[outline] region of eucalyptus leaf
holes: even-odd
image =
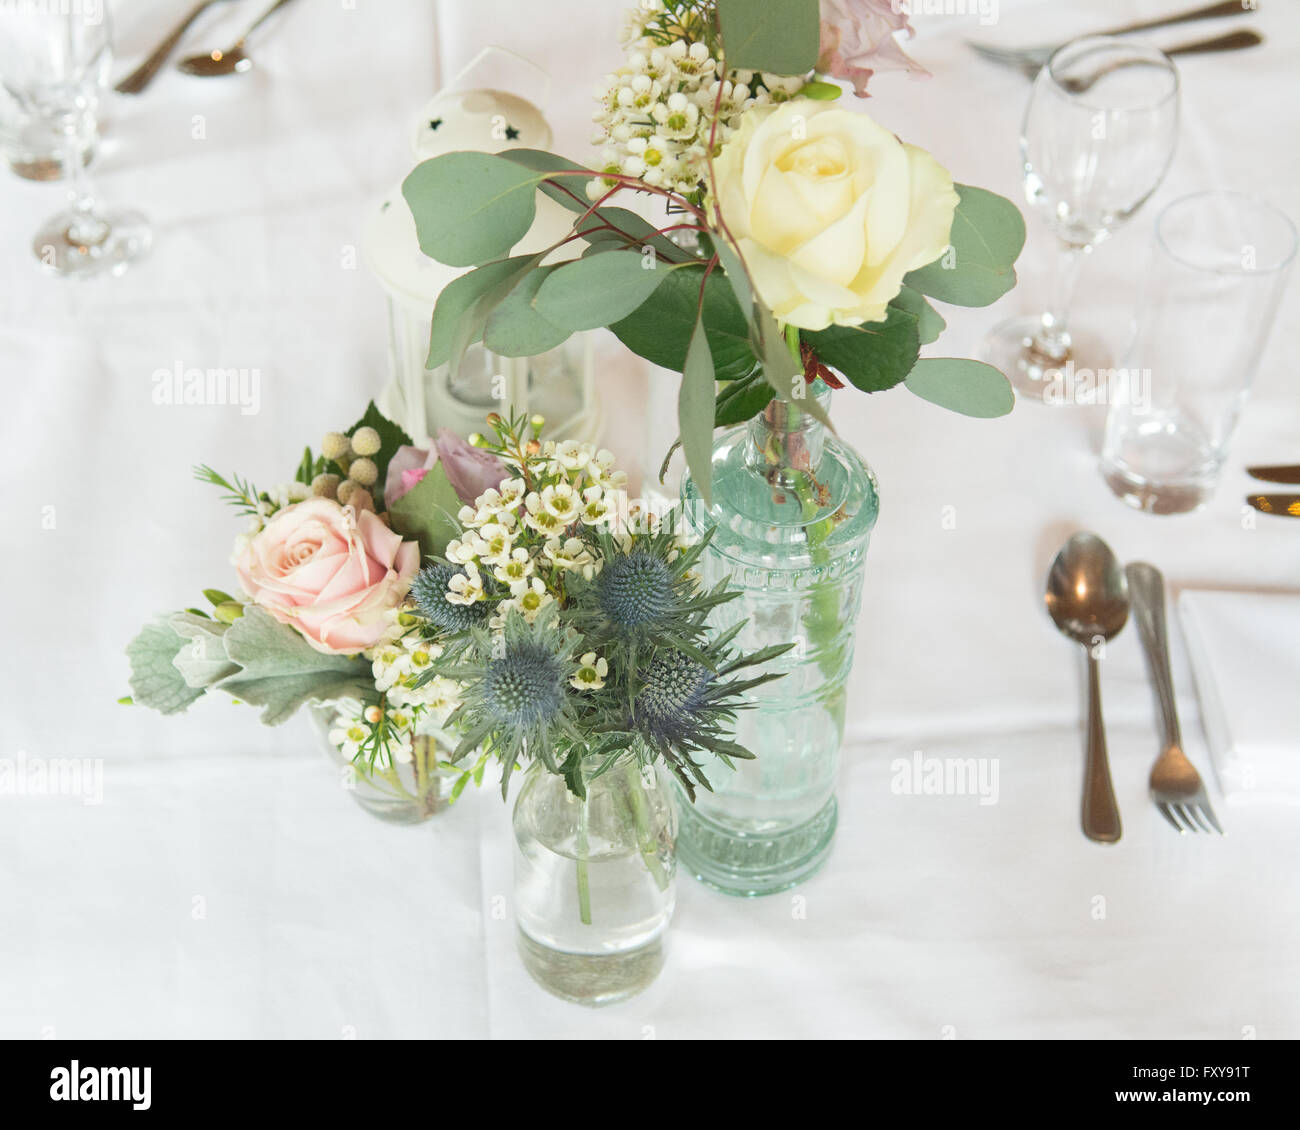
[[[671,271],[654,292],[635,312],[609,327],[624,345],[653,364],[679,372],[684,368],[688,345],[696,322],[704,266],[691,264]],[[703,324],[712,355],[717,380],[731,380],[745,376],[754,370],[757,360],[750,342],[750,327],[727,281],[715,270],[704,285]]]
[[[535,309],[534,300],[540,288],[555,266],[538,266],[525,275],[488,316],[483,331],[484,346],[498,355],[509,357],[532,357],[557,347],[567,340],[571,332],[548,321]]]
[[[342,697],[360,698],[375,691],[369,664],[356,657],[324,654],[313,649],[295,629],[274,619],[271,615],[254,605],[227,630],[224,638],[227,654],[242,670],[213,685],[241,700],[263,708],[261,719],[267,725],[281,724],[306,702],[323,702]]]
[[[539,188],[552,199],[571,211],[584,214],[593,202],[586,196],[586,186],[590,180],[599,176],[597,172],[571,160],[543,150],[516,148],[503,151],[497,156],[533,173]]]
[[[703,323],[697,320],[690,338],[679,394],[678,407],[679,433],[688,470],[707,506],[711,505],[711,470],[715,383],[713,361]]]
[[[458,375],[461,363],[470,345],[482,337],[488,320],[496,309],[512,292],[540,263],[547,253],[543,252],[530,256],[519,257],[511,262],[516,264],[514,271],[494,283],[473,299],[452,331],[449,358],[449,371],[453,380]]]
[[[985,363],[969,359],[947,358],[931,358],[919,360],[905,382],[906,387],[917,396],[948,409],[970,417],[991,418],[1008,414],[1014,406],[1014,394],[1009,381],[998,369]]]
[[[626,209],[614,207],[604,207],[577,221],[575,228],[591,246],[613,245],[620,247],[639,247],[648,245],[654,248],[659,257],[671,263],[690,262],[698,258],[662,234],[642,217]]]
[[[636,311],[654,292],[672,271],[673,267],[661,267],[656,259],[631,250],[606,252],[565,264],[550,274],[542,284],[534,301],[535,310],[548,322],[572,330],[587,330],[599,328],[621,321]]]
[[[727,69],[747,69],[783,75],[804,75],[816,66],[820,47],[819,0],[716,0]]]
[[[905,379],[917,361],[920,346],[916,318],[901,310],[889,307],[885,321],[852,326],[833,326],[821,331],[803,333],[803,337],[822,362],[841,373],[857,388],[867,392],[877,392],[893,387]]]
[[[530,260],[532,256],[520,256],[488,263],[453,280],[440,293],[432,316],[429,351],[425,363],[427,369],[435,369],[449,362],[457,332],[470,308],[478,298],[507,279],[517,276],[521,265]],[[480,326],[477,335],[471,337],[467,345],[479,340],[482,330]]]
[[[719,236],[714,242],[714,251],[718,258],[726,280],[730,286],[740,308],[748,318],[752,315],[754,304],[754,295],[751,281],[739,255],[724,236]]]
[[[165,621],[158,621],[145,626],[126,648],[131,670],[129,682],[134,702],[168,715],[182,712],[205,692],[200,688],[191,687],[173,661],[188,641]]]
[[[453,152],[422,162],[406,177],[401,189],[415,220],[421,251],[449,266],[476,266],[505,256],[530,229],[536,214],[536,191],[542,176],[517,162],[496,155],[476,152]]]
[[[227,624],[183,611],[169,617],[168,622],[172,629],[187,641],[172,659],[173,664],[191,688],[205,688],[237,672],[240,667],[230,661],[225,650],[223,638]]]
[[[916,320],[919,340],[921,345],[929,344],[938,339],[946,327],[946,322],[921,293],[904,285],[889,305],[906,313]]]
[[[393,530],[405,539],[419,541],[422,557],[442,556],[449,541],[458,536],[460,528],[456,519],[461,503],[439,460],[413,488],[396,500],[388,510]]]
[[[986,306],[1011,289],[1017,280],[1012,266],[1024,245],[1025,231],[1023,216],[1011,201],[987,190],[965,185],[956,185],[959,200],[952,225],[949,248],[935,261],[906,275],[904,281],[909,287],[942,301],[965,306]]]

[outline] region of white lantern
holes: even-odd
[[[386,289],[389,313],[390,380],[380,399],[380,409],[418,441],[445,426],[463,435],[483,430],[489,412],[539,414],[547,420],[544,434],[590,442],[597,440],[602,422],[594,385],[591,334],[576,334],[558,348],[531,358],[503,358],[476,344],[467,351],[454,380],[447,365],[426,370],[431,315],[442,288],[465,272],[427,257],[419,248],[415,224],[398,184],[369,214],[363,231],[362,249],[365,262]],[[489,48],[425,106],[412,131],[412,150],[417,162],[458,150],[497,152],[508,148],[551,149],[553,133],[536,103],[499,87],[502,60],[514,68],[513,85],[521,86],[521,71],[534,65],[500,48]],[[536,220],[513,254],[540,251],[570,232],[573,215],[548,197],[538,195]],[[478,85],[495,69],[493,86]]]

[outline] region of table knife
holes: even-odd
[[[1293,465],[1259,466],[1246,468],[1248,474],[1257,479],[1268,482],[1292,485],[1300,485],[1300,464]]]
[[[1247,496],[1247,501],[1249,505],[1264,513],[1300,518],[1300,494],[1260,494]]]

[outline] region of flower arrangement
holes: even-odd
[[[724,583],[703,592],[693,571],[704,544],[686,545],[671,520],[630,502],[610,452],[571,442],[539,441],[540,420],[505,419],[489,416],[493,436],[475,436],[478,447],[501,461],[509,475],[458,512],[459,533],[448,542],[442,559],[425,566],[411,587],[420,637],[440,649],[415,689],[448,678],[458,683],[461,704],[453,718],[463,734],[455,759],[479,748],[501,760],[503,794],[515,767],[531,758],[564,777],[574,795],[585,795],[584,764],[600,757],[599,773],[631,752],[646,767],[659,758],[693,796],[696,786],[709,787],[695,753],[745,759],[751,755],[726,735],[747,691],[776,676],[739,674],[788,650],[785,645],[740,655],[730,646],[736,632],[712,634],[705,623],[711,609],[737,595]]]
[[[885,0],[648,0],[628,16],[626,61],[598,91],[598,169],[537,150],[446,154],[420,164],[402,186],[424,252],[448,265],[472,268],[445,289],[433,313],[428,366],[457,365],[466,347],[479,340],[497,354],[522,357],[555,347],[575,332],[607,325],[633,352],[682,375],[678,406],[679,437],[691,476],[710,499],[710,432],[763,412],[775,400],[829,421],[806,387],[817,380],[874,394],[900,384],[924,399],[974,417],[1006,414],[1015,401],[1007,379],[977,360],[920,356],[946,325],[929,300],[985,306],[1012,288],[1025,225],[1014,204],[981,188],[959,185],[934,157],[837,102],[843,79],[862,97],[874,68],[920,69],[901,51],[894,33],[911,30]],[[536,254],[511,254],[533,222],[539,190],[575,214],[569,233]],[[670,218],[660,226],[611,201],[622,192],[655,202]]]
[[[452,799],[496,757],[503,766],[503,792],[522,761],[537,759],[583,796],[592,756],[602,759],[598,773],[628,754],[647,766],[660,758],[690,792],[707,783],[694,753],[742,759],[750,754],[725,735],[745,692],[775,676],[739,674],[785,651],[781,646],[740,656],[730,645],[734,633],[710,636],[705,621],[710,610],[733,596],[724,585],[702,592],[691,570],[703,547],[684,544],[671,523],[631,503],[611,452],[572,442],[540,441],[542,421],[489,417],[492,435],[467,442],[444,430],[429,448],[420,448],[372,406],[352,430],[325,435],[319,456],[305,450],[293,480],[266,491],[203,466],[195,472],[249,520],[231,556],[243,596],[204,589],[211,608],[174,612],[145,627],[130,645],[132,701],[172,715],[213,690],[262,708],[262,721],[278,725],[305,704],[329,705],[329,741],[366,776],[400,787],[399,768],[412,766],[422,788],[439,771],[457,773]],[[439,734],[444,756],[421,740]]]

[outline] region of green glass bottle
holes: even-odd
[[[707,507],[689,476],[682,485],[685,526],[695,536],[715,531],[701,564],[706,587],[726,577],[743,595],[715,609],[713,622],[719,629],[745,622],[735,644],[746,651],[792,641],[796,646],[770,664],[786,676],[751,691],[752,708],[739,712],[735,737],[756,755],[756,760],[705,766],[713,792],[699,790],[695,804],[680,804],[679,861],[694,876],[723,892],[749,896],[785,890],[811,875],[828,855],[836,826],[835,790],[845,721],[846,691],[861,600],[865,558],[879,506],[875,477],[863,460],[795,401],[774,400],[756,419],[718,434],[712,454],[712,505]],[[829,404],[830,390],[818,380],[807,391],[824,407]]]

